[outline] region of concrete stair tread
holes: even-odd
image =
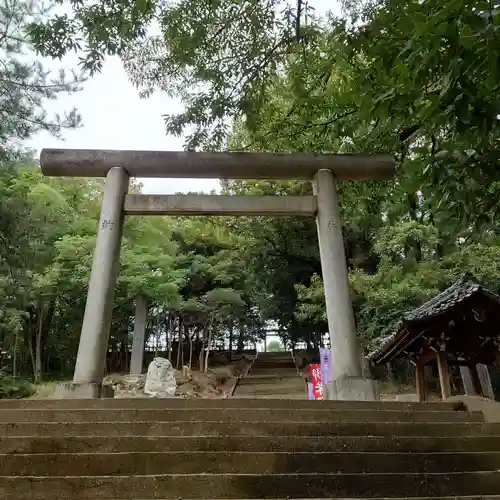
[[[273,383],[277,385],[281,385],[283,383],[287,383],[290,381],[296,381],[301,383],[305,385],[306,382],[304,378],[300,377],[296,374],[291,375],[287,373],[285,374],[274,373],[272,378],[267,374],[262,374],[262,377],[257,374],[247,377],[241,379],[240,382],[244,381],[250,383],[258,383],[263,380],[274,379]]]
[[[243,384],[238,384],[236,387],[238,397],[250,396],[254,393],[253,398],[258,399],[262,399],[262,396],[274,396],[276,399],[279,395],[283,398],[294,398],[298,395],[307,394],[305,382],[298,383],[294,381],[293,383],[279,384],[264,384],[260,383],[256,384],[247,383]]]
[[[274,400],[282,398],[284,399],[283,395],[279,393],[274,393],[276,394],[258,394],[258,397],[261,399],[274,399]],[[297,400],[298,401],[303,400],[303,401],[308,399],[307,395],[304,391],[304,393],[294,395],[293,400]],[[238,398],[239,397],[243,398],[247,397],[250,398],[254,398],[257,394],[254,393],[251,393],[247,394],[239,394]],[[286,399],[290,399],[288,396]]]
[[[283,457],[296,456],[302,458],[318,456],[324,459],[331,458],[346,460],[353,459],[362,459],[362,456],[400,459],[411,458],[416,460],[421,458],[434,457],[441,459],[448,459],[456,456],[462,459],[469,458],[479,458],[483,456],[490,458],[500,458],[500,451],[485,451],[473,452],[467,451],[429,452],[369,451],[344,451],[340,452],[322,451],[295,451],[291,452],[285,451],[275,451],[255,452],[238,450],[234,451],[190,451],[176,450],[174,451],[156,451],[112,452],[103,453],[89,452],[80,452],[28,453],[0,453],[0,459],[19,457],[36,457],[59,458],[80,457],[94,458],[107,457],[111,458],[115,457],[142,456],[171,457],[177,456],[198,458],[202,457],[223,458],[227,456],[248,458],[269,457]]]
[[[293,390],[298,390],[301,392],[306,392],[306,384],[304,380],[296,379],[280,379],[280,381],[274,382],[269,382],[266,380],[260,379],[255,382],[250,379],[244,379],[237,384],[237,389],[249,388],[253,388],[260,391],[273,391],[280,393]]]
[[[208,409],[216,407],[231,408],[263,408],[286,407],[295,409],[308,408],[340,409],[344,410],[369,408],[370,409],[385,408],[397,410],[402,409],[427,411],[444,410],[453,410],[457,408],[457,403],[435,402],[426,402],[422,403],[414,402],[392,401],[307,401],[299,402],[290,397],[285,397],[278,399],[266,399],[265,403],[259,398],[243,398],[234,397],[227,399],[209,399],[155,398],[125,398],[103,399],[69,399],[59,400],[55,399],[41,400],[34,399],[18,400],[0,400],[0,409],[74,409],[111,408],[126,409],[130,407],[139,409],[144,408],[201,408]]]
[[[250,499],[265,498],[331,498],[422,497],[499,495],[500,472],[483,472],[411,473],[346,473],[274,474],[174,474],[119,476],[77,476],[55,477],[26,476],[22,477],[0,477],[0,496],[3,500],[90,499],[156,499],[161,498],[176,499],[189,497],[195,499],[205,498],[208,490],[211,498],[231,499],[240,498]]]
[[[248,422],[214,421],[160,422],[148,421],[122,422],[118,425],[113,421],[108,422],[82,422],[60,423],[51,422],[29,423],[0,423],[0,436],[38,436],[42,435],[79,436],[125,436],[129,435],[156,436],[194,436],[199,435],[228,436],[279,435],[302,436],[375,436],[399,435],[404,436],[468,436],[500,433],[500,423],[466,422],[455,422],[451,424],[446,422],[420,422],[416,423],[406,422],[351,423],[341,422],[292,422]]]
[[[380,409],[375,410],[365,409],[349,412],[336,409],[271,409],[263,408],[241,409],[213,408],[208,410],[198,409],[102,409],[59,410],[0,409],[0,423],[44,422],[116,422],[152,421],[185,422],[192,421],[201,422],[212,421],[215,412],[218,421],[229,421],[234,422],[253,421],[268,422],[275,421],[283,423],[291,421],[300,422],[305,421],[319,422],[434,422],[479,422],[483,420],[483,416],[481,412],[434,411],[436,412]]]
[[[305,384],[284,384],[279,386],[272,384],[262,384],[244,384],[236,386],[236,390],[239,396],[244,395],[252,395],[256,398],[261,398],[261,396],[278,396],[293,393],[296,395],[306,395],[307,393]]]
[[[244,477],[257,478],[261,477],[282,478],[314,477],[335,478],[342,476],[349,476],[353,477],[364,476],[373,476],[381,478],[395,476],[405,477],[426,476],[432,477],[449,476],[455,478],[462,476],[466,476],[470,478],[479,477],[493,473],[500,481],[500,471],[497,470],[493,471],[485,470],[487,471],[463,471],[443,473],[439,472],[411,473],[413,472],[387,472],[365,473],[354,472],[352,473],[339,473],[335,472],[323,473],[279,473],[273,474],[251,473],[206,473],[198,474],[201,476],[219,478],[223,478],[227,476],[236,477]],[[170,474],[139,474],[132,476],[126,475],[118,477],[122,478],[193,478],[194,475],[190,473],[182,473]],[[34,475],[12,476],[5,476],[0,474],[0,480],[17,479],[34,479],[47,480],[58,479],[58,476],[38,476]],[[80,475],[75,475],[61,476],[67,479],[92,479],[96,478],[117,479],[117,476],[111,475],[89,476],[84,474]]]
[[[127,453],[139,451],[159,452],[174,451],[205,451],[290,452],[338,452],[342,451],[353,452],[420,452],[424,453],[465,451],[474,452],[500,451],[500,435],[492,435],[461,437],[395,436],[220,436],[201,435],[197,436],[156,436],[152,437],[142,436],[106,437],[93,436],[57,437],[44,436],[30,437],[8,437],[0,438],[0,450],[4,453],[14,454],[19,453],[85,453],[89,452],[110,453],[120,452]]]
[[[78,453],[14,454],[0,454],[0,469],[3,475],[16,476],[28,476],[67,477],[80,470],[87,476],[110,476],[180,474],[258,474],[267,475],[284,474],[337,473],[350,474],[383,473],[390,469],[392,473],[445,473],[483,471],[498,471],[500,467],[500,452],[456,452],[434,453],[358,452],[210,452],[193,452],[173,451],[167,452]]]
[[[313,498],[294,498],[294,500],[333,500],[333,498],[336,500],[364,500],[368,498],[372,500],[406,500],[410,498],[413,500],[500,500],[500,495],[481,495],[457,496],[424,497],[356,497],[334,497]],[[220,498],[217,499],[209,498],[196,499],[184,498],[181,500],[225,500]],[[163,498],[155,497],[155,500],[172,500],[165,497]],[[107,499],[110,500],[130,500],[132,499],[117,498]],[[149,500],[151,499],[135,498],[132,500]],[[95,499],[82,498],[78,500],[93,500]],[[267,499],[261,498],[253,500],[269,500]],[[248,500],[242,498],[240,499],[231,499],[234,500]],[[292,498],[287,496],[285,500]]]

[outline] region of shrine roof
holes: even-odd
[[[422,305],[404,314],[400,321],[396,324],[392,334],[379,340],[377,347],[366,357],[372,362],[376,364],[384,363],[401,356],[412,344],[420,345],[417,340],[432,327],[433,323],[440,321],[442,326],[444,318],[450,319],[458,313],[462,314],[467,310],[472,310],[471,301],[475,298],[491,305],[500,312],[500,297],[485,287],[470,274],[465,274],[462,278],[440,293]],[[451,334],[454,328],[450,328],[446,334]],[[452,319],[450,324],[455,325]]]

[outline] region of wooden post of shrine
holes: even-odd
[[[426,384],[425,365],[422,363],[417,361],[415,369],[416,369],[416,389],[418,397],[418,401],[423,402],[427,400],[427,389]]]
[[[444,400],[451,396],[451,391],[449,370],[447,361],[446,352],[440,351],[437,354],[437,362],[439,374],[442,399]]]
[[[476,364],[472,362],[468,366],[468,368],[474,389],[475,394],[479,396],[483,396],[481,384]]]

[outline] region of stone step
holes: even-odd
[[[293,379],[285,380],[279,383],[269,383],[265,381],[257,381],[257,383],[253,383],[253,381],[243,382],[244,378],[240,381],[244,383],[238,383],[238,387],[241,389],[252,389],[257,391],[264,392],[275,390],[280,391],[294,391],[298,389],[304,391],[305,391],[307,386],[305,380],[296,378],[298,379]]]
[[[114,437],[83,436],[65,437],[0,437],[0,450],[4,454],[74,453],[123,453],[140,452],[199,451],[292,452],[364,452],[418,452],[422,453],[439,452],[500,452],[500,435],[493,435],[462,437],[381,436],[208,436],[136,436]]]
[[[292,359],[289,355],[289,357],[259,357],[254,361],[254,365],[269,364],[269,365],[294,364]]]
[[[258,436],[252,437],[230,436],[213,437],[209,436],[191,437],[136,437],[73,437],[67,438],[33,437],[0,438],[0,449],[4,453],[37,453],[66,452],[84,453],[92,451],[106,453],[140,451],[289,451],[311,451],[315,452],[334,451],[398,451],[402,452],[459,451],[500,451],[500,436],[471,437],[467,438],[386,437],[304,437],[286,436],[280,437]]]
[[[274,394],[262,394],[258,396],[259,399],[264,400],[295,400],[299,401],[304,400],[302,401],[308,400],[308,396],[305,392],[293,393],[285,393],[285,394],[278,392]],[[242,399],[255,399],[255,394],[245,394],[237,393],[235,397]]]
[[[500,495],[470,495],[466,496],[460,495],[462,496],[448,496],[428,497],[403,497],[405,498],[397,497],[371,497],[375,500],[407,500],[410,498],[413,500],[500,500]],[[337,500],[364,500],[368,497],[348,498],[344,497]],[[164,497],[160,498],[155,498],[155,500],[171,500]],[[332,500],[330,499],[322,498],[320,499],[306,499],[309,500]],[[126,500],[120,497],[120,499],[115,498],[106,500]],[[221,499],[196,499],[199,500],[223,500]],[[77,500],[92,500],[94,499],[83,498]],[[133,500],[147,500],[143,498]],[[231,499],[234,500],[247,500],[245,499]],[[194,500],[192,499],[181,499],[184,500]],[[294,499],[297,500],[307,500],[305,499]],[[266,500],[264,499],[255,499],[258,500]]]
[[[259,366],[279,367],[284,365],[289,366],[295,367],[295,362],[289,357],[287,358],[274,358],[276,359],[268,358],[258,358],[252,365],[252,367]]]
[[[296,376],[284,377],[271,376],[265,375],[267,376],[254,376],[246,378],[239,380],[238,385],[242,386],[245,385],[274,385],[279,384],[280,386],[297,385],[301,385],[305,387],[306,381],[301,377]]]
[[[289,388],[281,389],[277,387],[273,388],[258,390],[260,389],[241,387],[240,389],[236,388],[235,394],[239,397],[250,397],[254,398],[257,397],[260,399],[268,398],[270,399],[283,397],[284,398],[300,396],[300,398],[307,399],[307,393],[305,387],[297,388]]]
[[[413,500],[500,500],[500,495],[468,495],[462,496],[448,496],[428,497],[403,497],[405,498],[397,497],[372,497],[373,500],[407,500],[410,498]],[[362,497],[354,498],[344,497],[337,500],[363,500],[368,497]],[[309,500],[332,500],[325,498],[317,498],[315,499],[306,499]],[[155,498],[155,500],[171,500],[164,497],[160,498]],[[199,500],[223,500],[221,499],[196,499]],[[120,497],[120,499],[114,498],[108,500],[126,500]],[[79,499],[80,500],[93,500],[87,498]],[[143,498],[133,500],[147,500]],[[231,499],[234,500],[246,500],[244,499]],[[192,499],[181,499],[184,500],[194,500]],[[297,500],[307,500],[305,499],[294,499]],[[258,500],[266,500],[264,499],[255,499]]]
[[[288,373],[298,375],[297,369],[294,365],[288,364],[282,364],[278,366],[269,366],[266,362],[266,364],[259,365],[257,364],[252,366],[249,376],[255,373]]]
[[[240,379],[238,385],[243,386],[251,386],[257,389],[270,388],[283,389],[289,387],[296,387],[294,386],[306,387],[306,380],[302,378],[297,377],[283,378],[275,378],[274,380],[267,378],[258,378],[254,379],[250,378],[246,379]]]
[[[283,358],[279,359],[258,359],[253,363],[252,367],[266,366],[273,367],[278,367],[287,366],[294,367],[295,369],[295,364],[291,358]]]
[[[292,358],[292,355],[290,351],[269,351],[265,352],[259,352],[257,356],[257,359],[270,358],[278,358],[283,357]]]
[[[363,409],[373,409],[433,411],[448,410],[453,410],[457,408],[457,403],[431,402],[422,403],[414,402],[354,401],[299,401],[283,399],[279,400],[243,399],[236,398],[226,399],[193,399],[171,398],[164,399],[156,398],[123,398],[101,399],[52,399],[42,400],[32,399],[10,400],[4,399],[0,401],[0,410],[5,409],[74,409],[113,408],[118,409],[135,408],[139,409],[176,408],[196,409],[229,408],[255,408],[262,409],[277,408],[300,409],[328,409],[345,411]]]
[[[284,358],[280,359],[258,359],[253,363],[252,367],[268,366],[271,367],[280,367],[287,366],[292,367],[296,370],[296,366],[291,358]]]
[[[295,372],[285,371],[281,371],[270,373],[267,371],[258,371],[249,375],[244,378],[240,379],[241,381],[246,380],[258,381],[259,380],[270,380],[275,383],[277,382],[293,380],[301,380],[305,381],[305,378],[299,374]]]
[[[118,476],[16,477],[0,476],[0,499],[5,500],[55,500],[138,499],[191,499],[214,498],[224,499],[293,498],[359,498],[395,497],[399,498],[482,495],[498,495],[500,482],[500,472],[458,472],[454,473],[413,473],[315,474],[205,474],[191,475],[187,474]]]
[[[257,452],[176,452],[93,453],[8,454],[0,454],[0,469],[3,476],[75,476],[83,472],[87,476],[186,474],[268,474],[357,473],[383,473],[389,471],[393,473],[436,473],[490,471],[500,470],[500,452],[403,453],[333,452]]]
[[[263,384],[257,385],[237,385],[235,394],[239,396],[244,395],[253,395],[258,398],[262,395],[283,395],[300,393],[307,394],[305,382],[300,384],[276,385]]]
[[[451,436],[468,436],[495,435],[500,433],[500,423],[446,422],[377,422],[354,423],[325,421],[309,422],[238,422],[226,421],[198,422],[194,421],[184,422],[177,421],[163,422],[148,421],[140,422],[118,422],[111,420],[107,422],[56,422],[24,423],[20,422],[0,423],[0,436],[6,437],[23,436],[68,436],[189,436],[332,436]]]
[[[256,362],[265,361],[273,361],[286,360],[290,361],[293,359],[290,353],[259,353],[259,354],[255,359]]]
[[[250,379],[267,378],[265,377],[278,378],[304,378],[294,370],[280,370],[277,372],[274,370],[270,371],[264,370],[259,370],[255,372],[248,374],[245,379],[249,378]]]
[[[317,421],[330,422],[449,422],[481,422],[484,415],[480,412],[472,412],[440,411],[432,412],[420,411],[364,410],[352,411],[313,409],[308,410],[270,409],[263,411],[259,409],[238,409],[212,408],[207,410],[203,409],[92,409],[58,410],[4,409],[0,410],[0,423],[11,422],[15,423],[58,422],[70,423],[75,422],[114,422],[153,421],[157,422],[192,421],[202,422],[212,420],[215,414],[218,421],[225,421],[236,422],[240,421],[281,422],[291,421],[298,422],[313,422]]]
[[[297,372],[297,367],[290,361],[280,363],[270,362],[265,361],[261,362],[254,363],[250,369],[250,373],[257,372],[255,371],[262,370],[274,371],[279,370],[288,370]]]
[[[252,371],[256,369],[261,370],[267,369],[270,371],[277,369],[280,370],[285,370],[292,371],[297,373],[297,367],[291,360],[287,360],[289,361],[276,363],[267,361],[261,362],[256,362],[251,365],[250,370]]]
[[[295,364],[291,359],[286,359],[288,360],[282,359],[284,360],[258,360],[252,365],[252,369],[255,368],[260,368],[265,367],[281,369],[285,367],[297,371],[297,368]]]

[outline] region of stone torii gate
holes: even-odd
[[[394,157],[387,155],[322,155],[299,153],[230,153],[126,151],[43,149],[40,158],[42,172],[47,176],[88,177],[106,177],[96,245],[73,382],[58,389],[61,397],[98,398],[101,394],[123,225],[124,215],[291,215],[316,217],[328,323],[332,352],[332,369],[334,382],[327,389],[329,399],[376,399],[376,391],[372,380],[363,378],[362,358],[355,330],[354,318],[351,302],[336,185],[336,180],[374,180],[391,178],[394,170]],[[161,178],[285,179],[309,180],[313,182],[313,196],[240,196],[202,195],[189,196],[128,194],[129,177]]]

